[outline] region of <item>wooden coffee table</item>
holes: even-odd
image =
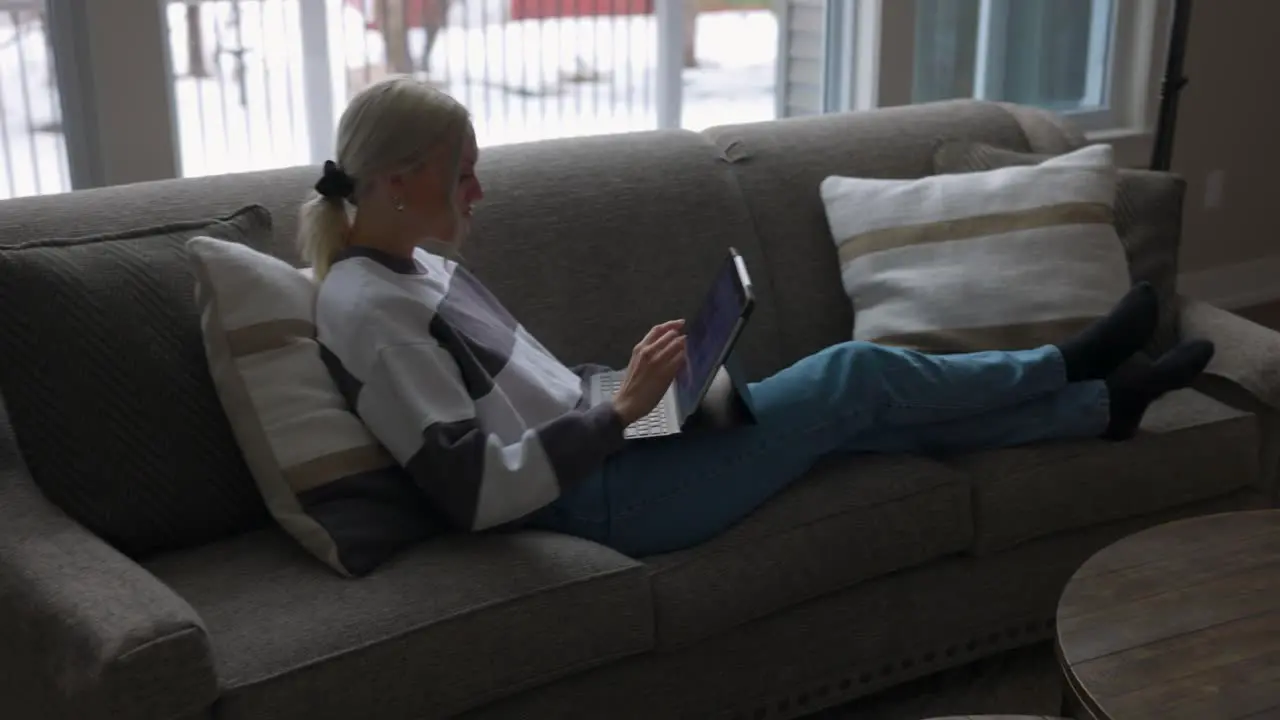
[[[1280,717],[1280,509],[1222,514],[1178,521],[1137,533],[1102,550],[1080,567],[1066,586],[1057,611],[1057,652],[1078,717],[1092,716],[1098,720],[1160,719],[1231,720]]]

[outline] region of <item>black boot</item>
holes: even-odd
[[[1149,342],[1155,331],[1158,320],[1158,296],[1150,283],[1142,282],[1135,285],[1119,302],[1109,314],[1095,322],[1073,338],[1057,346],[1064,359],[1068,382],[1104,379]]]
[[[1126,377],[1118,377],[1108,382],[1110,401],[1110,420],[1107,428],[1101,436],[1106,439],[1123,440],[1131,438],[1136,432],[1149,405],[1167,392],[1189,387],[1208,365],[1216,349],[1211,341],[1195,340],[1182,343],[1162,356],[1150,366],[1130,374]]]

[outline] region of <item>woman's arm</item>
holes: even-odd
[[[622,446],[624,423],[609,403],[581,411],[571,411],[539,427],[526,431],[518,441],[508,445],[483,430],[477,420],[475,403],[452,356],[434,340],[383,347],[359,395],[358,410],[361,418],[410,474],[436,507],[461,529],[480,530],[515,520],[547,505],[569,487],[584,479],[601,466],[607,456]]]

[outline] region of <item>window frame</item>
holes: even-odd
[[[916,0],[827,0],[829,26],[825,34],[828,67],[823,79],[824,98],[849,98],[846,104],[828,104],[828,110],[863,110],[911,104],[914,80]],[[1170,0],[1112,0],[1113,20],[1108,46],[1110,61],[1105,77],[1107,108],[1099,110],[1067,111],[1063,113],[1093,141],[1131,141],[1134,158],[1151,144],[1158,109],[1164,62],[1168,47],[1173,8]],[[984,6],[1005,3],[1011,0],[982,0]]]
[[[112,0],[108,2],[84,2],[80,0],[45,0],[61,107],[71,189],[76,190],[178,177],[179,155],[176,113],[170,80],[170,65],[163,0]]]
[[[168,27],[168,0],[44,0],[49,9],[52,52],[58,76],[71,188],[78,189],[182,177],[181,131],[173,82]],[[328,157],[334,125],[329,109],[337,101],[328,77],[330,29],[321,10],[327,0],[301,0],[303,54],[312,59],[300,80],[307,89],[305,107],[309,153],[316,162]],[[659,127],[680,128],[683,99],[683,0],[655,0],[655,15],[667,51],[661,54],[658,72],[666,79],[656,98]],[[107,26],[111,32],[97,32]]]

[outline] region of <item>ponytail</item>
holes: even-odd
[[[339,253],[346,245],[350,226],[346,201],[334,198],[327,198],[317,193],[301,205],[299,216],[298,246],[304,260],[312,266],[315,283],[322,281]]]

